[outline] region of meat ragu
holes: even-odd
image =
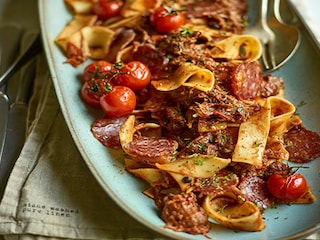
[[[91,129],[94,136],[107,147],[122,149],[125,155],[125,166],[128,172],[150,183],[150,188],[143,192],[153,199],[167,228],[192,234],[207,234],[211,227],[210,218],[229,228],[245,231],[262,231],[265,227],[262,217],[263,212],[272,205],[286,203],[311,203],[316,200],[309,184],[298,198],[290,201],[274,197],[267,188],[267,180],[275,173],[295,174],[288,162],[304,163],[320,157],[320,138],[319,134],[305,128],[299,116],[295,114],[295,107],[283,97],[284,80],[271,75],[264,76],[258,61],[261,46],[253,36],[241,35],[245,28],[247,4],[245,0],[169,1],[162,2],[156,1],[134,5],[134,1],[121,1],[122,11],[116,17],[106,20],[99,19],[91,9],[81,13],[91,21],[77,30],[82,37],[76,39],[86,39],[87,30],[82,32],[83,27],[91,28],[92,37],[98,37],[95,26],[105,28],[112,37],[107,39],[109,49],[97,58],[113,63],[116,69],[117,64],[138,61],[146,65],[151,71],[151,83],[142,89],[135,90],[136,106],[132,113],[119,116],[106,115],[93,123]],[[184,21],[183,25],[166,33],[160,33],[156,31],[150,20],[155,11],[164,4],[167,9],[174,9],[175,14],[184,13]],[[89,47],[86,51],[81,48],[86,42],[75,43],[73,36],[65,36],[64,30],[56,39],[57,44],[65,51],[69,63],[75,66],[92,57]],[[99,81],[107,81],[111,86],[116,75],[112,74],[100,74]],[[79,19],[75,1],[68,0],[67,4]],[[244,213],[248,221],[241,222]],[[91,81],[97,80],[95,75]]]

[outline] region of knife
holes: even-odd
[[[20,70],[18,75],[14,75],[7,84],[7,88],[11,103],[9,109],[7,126],[6,133],[6,137],[3,154],[3,158],[0,167],[0,195],[2,194],[7,180],[15,162],[19,156],[26,138],[26,132],[28,105],[33,81],[35,76],[35,59],[32,59]],[[22,52],[39,36],[38,31],[34,32],[28,31],[23,36],[21,43],[21,48]]]
[[[0,26],[0,32],[2,37],[0,39],[0,74],[2,75],[13,61],[18,49],[21,33],[21,29],[19,26],[12,24],[9,24]],[[1,161],[3,153],[5,139],[6,137],[7,120],[9,105],[9,100],[8,96],[4,93],[5,87],[0,88],[0,161]]]
[[[7,96],[7,95],[0,91],[0,111],[1,115],[0,120],[0,161],[3,153],[4,145],[6,137],[7,119],[9,107],[9,100]]]

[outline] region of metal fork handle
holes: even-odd
[[[257,15],[258,20],[257,23],[261,24],[261,25],[264,29],[268,29],[267,23],[268,13],[268,0],[257,0],[260,1],[260,8],[258,12],[258,17]]]
[[[8,122],[7,115],[8,115],[9,107],[9,100],[8,96],[4,93],[0,91],[0,111],[2,115],[2,116],[0,119],[0,164],[1,162],[2,156],[3,154],[4,146],[6,135],[6,130]]]
[[[281,16],[280,11],[280,0],[271,0],[273,1],[273,5],[271,9],[271,15],[273,15],[279,22],[284,23],[284,22]]]
[[[257,5],[258,3],[259,8],[257,12],[256,18],[251,29],[260,29],[263,31],[255,32],[254,30],[253,34],[254,34],[261,37],[260,40],[263,44],[269,41],[270,37],[273,33],[269,27],[267,22],[268,16],[268,7],[269,1],[267,0],[257,0]]]
[[[274,58],[271,53],[273,47],[274,35],[273,31],[269,28],[268,23],[267,23],[269,15],[268,16],[269,5],[269,1],[267,0],[259,0],[260,2],[260,10],[258,14],[258,18],[262,28],[265,30],[265,34],[260,38],[260,40],[263,46],[263,50],[261,59],[264,66],[262,67],[266,70],[272,69],[275,65]],[[272,2],[271,13],[275,15],[276,8],[274,4],[276,3],[275,1],[271,0]]]
[[[283,19],[280,12],[281,6],[281,1],[285,1],[283,0],[271,0],[272,2],[272,6],[270,14],[271,18],[273,16],[281,23],[285,24],[296,23],[298,21],[297,17],[293,12],[291,8],[286,9],[286,13],[288,13],[289,11],[290,17],[291,17],[289,21],[285,21],[284,18]]]

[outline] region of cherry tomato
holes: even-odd
[[[307,183],[303,175],[302,175],[298,173],[273,173],[275,174],[271,175],[267,181],[267,187],[270,193],[275,197],[282,200],[287,201],[292,201],[297,199],[303,195],[306,192],[307,188]]]
[[[101,108],[100,101],[100,97],[104,94],[110,91],[111,91],[112,86],[110,85],[108,81],[101,79],[93,79],[85,82],[84,83],[81,89],[80,95],[83,101],[90,106],[96,108]]]
[[[129,88],[125,86],[114,86],[110,92],[103,95],[100,99],[100,103],[102,108],[107,115],[111,117],[118,117],[129,114],[130,113],[135,109],[136,105],[136,96],[134,92]]]
[[[123,4],[122,1],[118,0],[98,0],[93,6],[93,13],[97,15],[100,20],[105,20],[109,18],[117,16],[120,12]]]
[[[109,74],[111,70],[113,65],[110,62],[102,60],[98,60],[98,61],[93,62],[85,67],[83,74],[83,81],[86,81],[94,79],[100,79],[104,78]]]
[[[151,73],[149,69],[146,65],[141,62],[137,61],[132,61],[128,63],[123,65],[122,67],[118,69],[118,73],[114,80],[113,81],[115,85],[121,85],[126,86],[132,89],[133,90],[138,90],[142,89],[147,86],[150,82],[151,77]]]
[[[150,17],[150,21],[151,25],[153,25],[158,32],[163,33],[168,33],[175,30],[179,29],[184,23],[185,21],[185,17],[183,13],[179,11],[178,12],[175,8],[163,7],[164,6],[157,8],[154,12]]]

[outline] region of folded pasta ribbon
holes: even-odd
[[[294,105],[287,100],[283,98],[279,97],[269,97],[268,100],[270,103],[271,110],[270,123],[271,121],[269,137],[279,139],[279,137],[282,137],[283,133],[287,131],[288,127],[289,129],[291,125],[291,119],[295,111],[296,110]]]
[[[144,167],[140,164],[136,162],[136,161],[126,157],[125,162],[125,166],[127,171],[133,174],[137,177],[142,179],[149,183],[152,187],[153,186],[162,180],[163,180],[164,176],[164,171],[156,168],[150,168]],[[189,181],[186,182],[185,179],[186,176],[181,174],[172,172],[166,172],[171,175],[174,180],[176,181],[180,188],[183,192],[189,190],[192,184],[193,184],[194,178],[190,176],[187,176],[188,177]],[[153,198],[152,193],[149,192],[147,195],[152,198]]]
[[[135,169],[127,169],[128,171],[137,177],[138,177],[144,180],[152,185],[153,183],[160,182],[162,178],[163,180],[163,175],[162,175],[160,170],[155,168],[139,168]]]
[[[224,38],[229,37],[233,34],[232,33],[224,31],[213,29],[206,25],[190,24],[186,24],[183,26],[185,29],[189,29],[192,31],[197,32],[201,32],[201,36],[205,38],[207,42],[211,42],[218,38]]]
[[[262,215],[258,207],[253,203],[244,199],[239,190],[239,193],[229,192],[225,192],[222,196],[218,196],[214,197],[209,195],[204,198],[203,207],[207,213],[209,217],[222,225],[232,229],[244,231],[260,231],[264,229],[265,225],[262,218]]]
[[[133,141],[134,133],[139,130],[148,129],[157,129],[161,126],[155,123],[143,123],[136,125],[135,124],[135,115],[130,115],[125,122],[121,127],[119,133],[120,143],[122,147],[125,151],[126,148],[124,147],[129,143]]]
[[[133,1],[125,1],[121,11],[121,15],[124,17],[131,17],[131,16],[139,14],[146,11],[146,10],[159,7],[161,3],[161,1],[157,0],[137,0]]]
[[[83,16],[79,15],[75,15],[74,19],[62,30],[55,40],[57,44],[63,51],[69,59],[67,60],[71,63],[74,62],[74,66],[78,65],[85,61],[87,58],[98,59],[102,59],[106,57],[108,53],[115,34],[114,31],[106,27],[102,26],[93,25],[96,19],[96,16],[86,15]],[[70,61],[70,57],[75,59],[78,61]]]
[[[247,163],[258,167],[262,167],[262,161],[265,148],[270,141],[276,141],[280,143],[284,133],[288,130],[291,118],[295,112],[295,108],[293,104],[281,97],[268,97],[260,111],[251,117],[245,122],[240,125],[238,136],[238,140],[231,161]],[[280,150],[286,152],[284,148]],[[283,154],[287,156],[289,154]]]
[[[66,53],[67,49],[67,43],[69,38],[74,34],[78,32],[83,28],[87,26],[93,26],[97,19],[97,15],[87,15],[75,14],[73,18],[61,31],[57,36],[55,39],[56,44]]]
[[[211,52],[211,58],[221,58],[231,60],[255,60],[259,59],[262,53],[262,48],[260,42],[256,37],[249,35],[233,35],[220,41],[213,44],[213,48]]]
[[[231,161],[230,159],[226,159],[217,157],[214,155],[210,155],[195,154],[188,156],[179,158],[169,163],[162,164],[156,163],[155,166],[162,170],[179,174],[186,176],[202,178],[206,178],[211,177],[215,173],[229,165]]]
[[[170,78],[161,80],[153,81],[151,83],[157,90],[162,91],[169,91],[177,89],[181,86],[185,86],[195,88],[199,90],[207,92],[213,88],[215,81],[214,75],[211,71],[207,69],[201,68],[191,63],[184,63],[174,72]]]
[[[64,0],[64,1],[71,11],[72,11],[76,14],[87,14],[91,13],[94,2],[95,1],[89,0]]]

